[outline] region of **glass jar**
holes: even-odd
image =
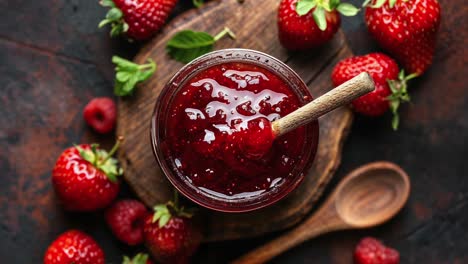
[[[168,123],[171,119],[169,111],[174,100],[184,85],[196,75],[214,66],[232,62],[250,64],[267,70],[281,79],[297,97],[301,106],[313,99],[306,85],[294,71],[281,61],[267,54],[253,50],[241,49],[225,49],[212,52],[202,56],[189,63],[176,73],[168,82],[163,89],[157,100],[151,123],[151,140],[154,154],[164,174],[177,190],[192,201],[207,208],[224,212],[244,212],[258,209],[272,204],[278,201],[294,190],[301,182],[313,162],[317,149],[319,132],[318,121],[312,122],[304,127],[305,131],[304,142],[300,142],[301,146],[300,153],[297,157],[297,161],[289,173],[272,187],[254,195],[228,196],[207,190],[194,185],[191,180],[178,169],[177,159],[172,156],[167,143],[168,137]]]

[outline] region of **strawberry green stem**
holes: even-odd
[[[121,136],[119,136],[116,142],[110,151],[107,155],[102,161],[98,162],[98,165],[103,164],[105,164],[109,158],[111,158],[116,152],[120,146],[120,144],[123,140],[124,138]]]
[[[224,29],[216,35],[214,37],[214,41],[216,42],[225,36],[226,34],[233,39],[236,39],[236,35],[227,27],[224,27]]]
[[[179,195],[177,190],[175,188],[174,191],[174,207],[177,208],[179,207]]]

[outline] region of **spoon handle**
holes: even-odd
[[[323,234],[341,229],[345,229],[347,226],[338,216],[332,200],[329,200],[317,211],[315,215],[304,222],[295,228],[262,246],[259,247],[235,260],[230,264],[259,264],[264,263],[293,247],[305,241]]]
[[[274,133],[278,137],[288,132],[308,123],[329,112],[341,106],[349,103],[353,100],[361,96],[374,90],[374,84],[373,80],[367,72],[363,72],[350,80],[333,89],[327,93],[315,99],[309,103],[282,118],[273,122],[272,125]]]

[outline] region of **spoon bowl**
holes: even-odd
[[[235,264],[258,263],[263,263],[285,251],[307,240],[326,233],[339,230],[369,228],[386,222],[399,212],[407,201],[410,193],[410,183],[408,175],[398,166],[392,163],[381,161],[365,165],[353,171],[342,180],[330,196],[318,210],[301,224],[285,234],[234,261]]]
[[[410,188],[409,178],[405,172],[399,167],[391,163],[385,162],[376,162],[360,168],[352,172],[340,185],[336,191],[336,197],[335,204],[337,212],[342,220],[351,226],[358,228],[366,228],[382,224],[394,216],[396,212],[400,211],[408,199]]]

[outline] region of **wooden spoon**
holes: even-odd
[[[348,104],[353,100],[363,95],[373,91],[375,88],[373,80],[367,72],[362,72],[362,73],[315,99],[309,103],[294,111],[284,117],[273,122],[272,125],[273,134],[278,137],[298,127],[308,123],[329,112],[343,105]]]
[[[410,191],[410,182],[406,173],[398,166],[392,163],[382,161],[368,164],[358,168],[346,176],[339,184],[331,195],[317,212],[291,231],[243,256],[233,262],[235,264],[250,264],[263,263],[285,251],[307,240],[326,233],[339,230],[369,228],[386,222],[401,210],[408,198]]]

